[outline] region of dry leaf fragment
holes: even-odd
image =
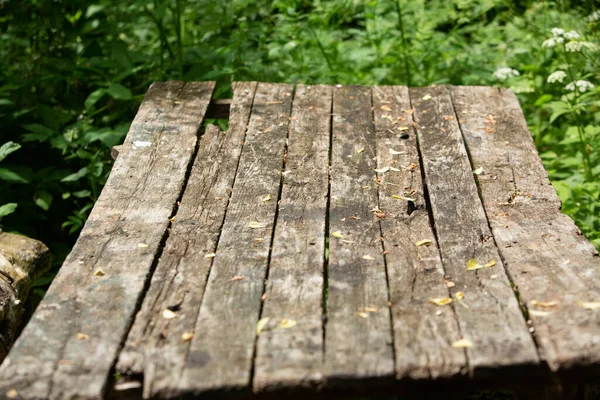
[[[266,317],[259,320],[256,325],[256,334],[259,335],[264,329],[268,323],[270,319],[271,318]]]
[[[248,223],[248,227],[252,229],[258,229],[265,228],[265,225],[259,222],[253,221]]]
[[[445,115],[447,116],[443,116],[443,118],[445,121],[449,121],[454,119],[454,117],[450,115]]]
[[[19,394],[16,389],[11,389],[6,392],[7,399],[17,399],[19,396]]]
[[[439,306],[444,306],[449,304],[453,302],[452,298],[444,297],[442,298],[430,298],[430,302],[431,302]]]
[[[425,239],[423,240],[418,241],[414,244],[417,246],[428,246],[432,244],[432,241],[428,239]]]
[[[364,307],[362,310],[366,312],[372,312],[374,313],[378,311],[378,309],[374,307]]]
[[[558,302],[556,301],[542,301],[532,300],[530,303],[531,306],[545,308],[552,308],[558,306]]]
[[[461,300],[464,299],[464,293],[461,291],[455,293],[455,296],[457,300]]]
[[[138,242],[137,247],[141,248],[145,248],[149,246],[148,244],[143,243],[139,243]]]
[[[192,332],[184,332],[181,337],[183,341],[189,341],[194,337],[194,333]]]
[[[451,288],[456,286],[455,282],[449,280],[445,280],[445,283],[448,288]]]
[[[470,259],[467,264],[467,270],[475,270],[480,269],[485,267],[480,264],[474,259]]]
[[[255,241],[260,242],[264,242],[264,238],[260,237],[258,238],[254,238]]]
[[[415,202],[415,199],[413,198],[406,197],[399,195],[392,195],[392,198],[402,200]]]
[[[371,187],[367,185],[364,186],[362,186],[362,189],[368,189]]]
[[[480,167],[474,170],[473,169],[473,173],[476,175],[479,175],[483,173],[483,167]]]
[[[473,344],[472,343],[470,340],[463,338],[452,343],[451,346],[454,348],[471,348]]]
[[[384,105],[380,107],[381,110],[391,112],[392,110],[390,106],[388,105]]]
[[[336,231],[331,233],[332,236],[338,238],[343,238],[343,234],[342,236],[341,231]]]
[[[600,302],[596,301],[590,302],[585,302],[581,301],[577,303],[579,304],[578,305],[584,308],[589,310],[593,310],[600,309]]]
[[[409,129],[409,127],[407,126],[403,126],[396,128],[401,132],[410,130]]]
[[[388,149],[390,155],[396,155],[405,154],[405,152],[403,151],[397,151],[391,148]]]
[[[206,258],[213,258],[217,255],[214,253],[210,253],[208,254],[207,254],[203,257]]]
[[[103,268],[98,268],[94,273],[94,275],[100,277],[105,275],[105,272],[101,269]]]
[[[364,312],[360,312],[360,311],[355,313],[356,315],[362,318],[368,318],[368,313]]]
[[[380,173],[384,173],[389,171],[389,167],[385,166],[387,167],[378,168],[380,169],[375,169],[376,172]]]
[[[243,276],[235,276],[230,280],[233,281],[240,281],[246,278]]]
[[[285,328],[283,329],[290,328],[291,328],[297,325],[297,323],[295,320],[291,319],[283,319],[279,325],[280,328]]]
[[[490,268],[495,266],[496,264],[496,263],[495,259],[493,259],[491,260],[483,266],[486,268]]]
[[[370,255],[364,255],[362,258],[366,260],[374,260],[374,258]]]
[[[398,172],[399,172],[402,170],[394,167],[389,166],[391,167],[389,167],[391,171]]]
[[[432,96],[430,95],[426,95],[421,99],[426,101],[427,100],[433,99],[432,98]]]
[[[77,339],[80,340],[84,340],[89,339],[89,335],[88,335],[84,333],[77,333],[76,336]]]
[[[271,200],[272,199],[271,194],[267,194],[265,197],[261,198],[261,202],[267,202]]]
[[[552,314],[552,312],[550,311],[546,311],[534,310],[532,309],[528,311],[529,315],[532,316],[543,317]]]
[[[175,318],[176,316],[175,312],[172,311],[168,309],[164,309],[162,313],[162,317],[168,320],[171,319]]]

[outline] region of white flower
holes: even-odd
[[[564,71],[560,70],[554,72],[548,76],[547,81],[549,83],[553,83],[557,82],[562,83],[565,77],[566,77],[566,73]]]
[[[521,74],[516,70],[511,68],[505,67],[496,70],[493,74],[497,79],[502,80],[506,80],[515,76],[519,76]]]
[[[579,80],[577,81],[571,82],[565,86],[565,89],[572,91],[574,91],[576,87],[580,92],[584,92],[588,90],[589,89],[593,89],[594,85],[590,82],[585,80]]]
[[[600,20],[600,10],[598,11],[596,11],[589,16],[588,17],[588,21],[590,22],[594,22]]]
[[[551,32],[554,37],[559,37],[565,34],[565,33],[564,29],[558,28],[552,28]]]
[[[542,47],[546,48],[550,48],[555,46],[556,44],[556,40],[553,38],[551,38],[546,40],[542,43]]]
[[[579,39],[580,37],[580,36],[576,31],[572,30],[570,31],[565,33],[564,36],[567,39],[573,40],[575,39]]]
[[[569,41],[565,46],[565,50],[568,52],[579,52],[583,49],[585,48],[591,51],[597,51],[598,47],[598,46],[593,43],[589,42],[581,41]]]

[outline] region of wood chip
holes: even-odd
[[[529,315],[533,316],[542,317],[552,314],[552,312],[550,311],[546,311],[534,310],[532,309],[528,311]]]
[[[375,169],[375,172],[379,173],[383,173],[388,172],[390,168],[387,165],[386,167],[382,167],[382,168]]]
[[[556,301],[541,301],[533,300],[529,302],[530,306],[531,306],[543,308],[552,308],[557,307],[559,303]]]
[[[208,254],[207,254],[203,257],[206,258],[213,258],[217,255],[214,253],[210,253]]]
[[[89,335],[88,335],[84,333],[77,333],[76,336],[77,339],[80,340],[84,340],[89,339]]]
[[[182,340],[186,342],[191,340],[194,336],[194,333],[192,332],[184,332],[181,337]]]
[[[172,311],[168,309],[164,309],[166,310],[163,310],[162,315],[163,318],[168,320],[171,319],[176,318],[176,314]]]
[[[245,277],[243,276],[235,276],[230,280],[233,281],[240,281],[245,279]]]
[[[364,255],[362,258],[366,260],[374,260],[374,258],[372,256],[368,255]]]
[[[384,105],[380,107],[381,110],[391,112],[392,110],[390,106],[388,105]]]
[[[265,228],[265,225],[262,223],[254,221],[248,223],[248,227],[252,229],[260,229]]]
[[[596,301],[594,302],[578,302],[578,305],[584,308],[589,310],[593,310],[600,309],[600,302]]]
[[[361,311],[355,313],[355,314],[360,317],[364,319],[364,318],[368,318],[369,314],[365,312],[359,312]]]

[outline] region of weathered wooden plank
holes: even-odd
[[[192,340],[181,379],[171,383],[184,393],[198,393],[214,391],[250,391],[251,369],[255,343],[255,331],[260,311],[270,247],[280,188],[285,145],[289,126],[293,86],[289,85],[260,83],[257,88],[245,142],[240,159],[232,193],[195,329],[196,334]],[[270,196],[271,201],[263,201]]]
[[[354,86],[334,87],[332,134],[331,191],[329,247],[328,290],[326,306],[327,318],[325,337],[325,360],[324,369],[328,386],[362,385],[364,381],[379,379],[383,385],[394,373],[394,362],[386,277],[379,225],[371,210],[378,207],[377,190],[375,186],[375,139],[370,88]]]
[[[477,176],[481,194],[492,230],[504,263],[518,289],[521,301],[527,306],[539,346],[551,369],[566,372],[572,368],[594,367],[597,372],[600,361],[600,313],[586,308],[585,302],[594,302],[586,305],[592,308],[600,302],[600,260],[594,246],[586,240],[570,218],[559,211],[559,201],[539,158],[517,99],[511,91],[480,87],[454,87],[451,92],[460,123],[474,166],[483,168],[483,173]]]
[[[450,296],[444,271],[426,206],[419,159],[408,89],[400,86],[372,87],[376,136],[377,164],[381,167],[391,167],[387,172],[379,174],[379,206],[383,214],[380,219],[388,274],[396,360],[396,378],[425,379],[448,378],[466,372],[467,364],[464,349],[453,348],[451,344],[460,339],[461,335],[454,311],[451,307],[441,308],[430,302],[430,298],[442,298]],[[397,199],[392,196],[401,196],[412,200]],[[421,241],[431,241],[427,245]]]
[[[324,268],[325,229],[328,198],[330,129],[330,117],[332,102],[332,88],[328,86],[313,86],[297,85],[294,99],[282,191],[275,231],[267,285],[261,318],[269,319],[258,339],[254,370],[253,386],[255,391],[269,391],[284,388],[297,390],[315,387],[321,381],[323,350],[322,311]],[[282,328],[282,320],[288,320],[283,324],[291,328]]]
[[[455,299],[458,291],[464,293],[464,301],[453,303],[463,337],[472,343],[472,347],[466,349],[471,374],[477,377],[490,377],[502,370],[504,376],[513,376],[539,363],[536,348],[520,309],[491,234],[483,207],[479,198],[472,170],[449,95],[445,86],[410,89],[410,94],[413,105],[419,144],[436,232],[445,270],[455,285],[451,290]],[[473,259],[482,265],[495,261],[495,266],[474,270],[467,270],[468,261]]]
[[[234,95],[228,131],[223,133],[215,126],[209,125],[199,144],[199,149],[168,239],[141,308],[129,333],[125,346],[120,355],[116,370],[124,374],[144,375],[144,397],[151,397],[163,392],[178,378],[185,363],[190,338],[193,334],[208,274],[213,260],[210,256],[215,251],[230,195],[250,115],[256,83],[234,83]],[[165,309],[175,312],[176,318],[167,319],[162,316]]]
[[[194,151],[198,131],[215,83],[193,83],[169,82],[155,84],[150,88],[125,141],[126,149],[117,159],[107,183],[90,216],[77,242],[33,317],[0,368],[0,393],[16,390],[22,398],[101,398],[118,351],[126,335],[144,287],[183,185],[187,168]]]

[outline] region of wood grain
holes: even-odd
[[[171,382],[180,392],[197,395],[205,392],[250,391],[251,370],[255,343],[255,330],[259,315],[277,206],[293,93],[293,85],[259,83],[257,88],[245,142],[240,159],[231,197],[195,329],[196,334],[192,340],[181,379]],[[268,196],[272,197],[270,201],[262,201]]]
[[[384,243],[386,264],[388,269],[396,362],[396,375],[398,379],[428,379],[449,378],[465,373],[468,368],[464,350],[455,348],[450,345],[461,337],[453,307],[439,307],[430,302],[430,298],[442,298],[450,296],[444,277],[444,271],[426,206],[419,158],[408,89],[401,86],[372,87],[376,137],[377,165],[395,168],[379,175],[379,206],[384,215],[380,220]],[[391,197],[399,195],[414,200],[408,201]],[[430,240],[431,244],[416,245],[423,240]]]
[[[171,231],[141,308],[130,331],[124,348],[120,354],[117,370],[125,375],[138,375],[143,373],[144,397],[164,395],[173,381],[177,379],[183,368],[190,343],[189,336],[193,334],[207,279],[213,259],[210,255],[215,252],[229,200],[246,131],[257,83],[235,83],[233,89],[234,95],[228,131],[223,133],[215,126],[209,125],[199,143],[199,149],[177,214],[173,221]],[[174,311],[177,318],[165,319],[162,314],[166,310]]]
[[[63,265],[33,317],[0,368],[0,394],[15,390],[24,399],[101,398],[118,352],[133,318],[177,200],[183,187],[186,172],[194,151],[198,131],[211,96],[214,83],[193,83],[170,82],[152,84],[125,140],[125,150],[119,155],[106,185],[94,207],[76,244]]]
[[[542,354],[552,370],[577,376],[583,373],[593,374],[591,369],[586,372],[577,370],[593,367],[597,373],[600,356],[600,314],[596,311],[584,308],[581,302],[600,302],[600,260],[594,246],[586,240],[570,218],[559,211],[560,201],[550,183],[536,150],[517,99],[511,91],[480,87],[454,87],[452,93],[462,131],[475,167],[482,167],[484,172],[477,178],[492,230],[504,263],[518,289],[521,301],[527,308]]]
[[[483,378],[495,376],[501,370],[505,377],[517,376],[525,371],[532,372],[539,362],[537,351],[523,316],[491,234],[483,207],[479,198],[472,170],[449,95],[445,86],[410,89],[411,102],[413,106],[419,144],[437,237],[446,273],[455,284],[451,291],[455,299],[458,291],[464,293],[463,303],[453,303],[463,337],[472,343],[472,347],[466,349],[471,376]],[[483,265],[494,260],[494,267],[467,271],[468,262],[472,259]]]
[[[325,374],[328,387],[341,386],[359,388],[364,382],[376,380],[384,385],[394,374],[394,361],[385,267],[378,221],[370,210],[378,207],[377,187],[374,181],[376,164],[374,160],[376,148],[370,88],[355,86],[334,87],[332,135],[331,188],[328,284],[328,293],[326,305],[327,319],[325,338]]]
[[[329,170],[330,118],[332,103],[332,88],[328,86],[314,86],[298,85],[294,99],[286,159],[286,171],[283,178],[283,186],[274,236],[267,288],[261,317],[270,319],[258,339],[253,381],[254,391],[271,391],[283,388],[299,390],[303,388],[313,389],[321,382],[323,350],[322,310],[325,240]],[[282,320],[293,321],[290,328],[281,328]]]

